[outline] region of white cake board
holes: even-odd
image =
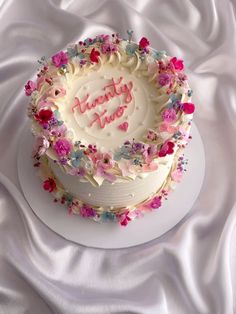
[[[154,212],[146,213],[144,217],[133,221],[126,227],[121,227],[118,222],[102,223],[98,223],[91,220],[83,218],[77,215],[69,215],[66,209],[63,205],[53,202],[53,196],[42,189],[42,182],[36,174],[36,170],[33,166],[33,161],[31,157],[33,142],[33,138],[28,125],[23,132],[18,155],[18,173],[19,179],[25,198],[36,215],[51,229],[60,235],[67,239],[86,246],[93,247],[110,249],[119,248],[125,248],[145,243],[159,237],[175,226],[191,209],[199,194],[203,182],[205,170],[205,157],[203,144],[197,128],[193,123],[191,134],[193,138],[185,152],[185,157],[189,159],[189,163],[187,167],[187,171],[183,178],[181,183],[177,184],[176,189],[169,194],[168,200],[164,201],[162,207]]]

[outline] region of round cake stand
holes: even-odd
[[[195,124],[192,125],[191,134],[193,138],[185,151],[185,156],[189,161],[186,172],[180,184],[178,183],[176,189],[169,194],[168,200],[164,201],[162,207],[154,212],[146,213],[143,218],[137,219],[131,222],[127,227],[123,227],[114,222],[102,223],[95,222],[91,220],[83,218],[77,215],[69,215],[66,209],[63,205],[53,202],[53,196],[43,190],[41,180],[36,173],[37,170],[33,167],[33,161],[31,157],[33,144],[33,136],[31,135],[29,125],[24,129],[21,142],[19,148],[17,163],[18,163],[18,175],[22,190],[27,201],[34,212],[42,222],[55,232],[65,238],[85,246],[110,249],[125,248],[142,244],[150,241],[162,235],[172,228],[190,211],[200,192],[204,177],[205,169],[205,157],[203,144],[198,130]]]

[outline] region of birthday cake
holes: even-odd
[[[119,34],[101,35],[68,46],[67,50],[58,52],[49,59],[44,57],[39,60],[40,67],[35,81],[28,81],[25,87],[25,94],[31,98],[27,113],[32,122],[31,129],[35,142],[32,156],[42,182],[42,187],[53,195],[54,201],[66,205],[69,212],[98,221],[117,221],[122,225],[126,225],[132,220],[141,216],[146,212],[157,210],[170,192],[182,178],[187,161],[184,159],[183,152],[191,137],[189,135],[195,105],[191,101],[192,93],[185,74],[183,61],[175,57],[169,57],[165,51],[158,51],[150,47],[149,39],[142,37],[137,44],[132,39],[133,31],[128,31],[128,39],[121,39]]]

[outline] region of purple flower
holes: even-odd
[[[164,122],[168,123],[168,124],[176,121],[177,115],[176,117],[176,112],[174,108],[166,108],[162,113],[162,117],[164,121]]]
[[[110,42],[104,42],[101,46],[101,50],[103,54],[110,54],[117,51],[117,46],[114,44]]]
[[[33,81],[29,80],[25,86],[25,92],[26,96],[30,96],[35,89],[36,91],[36,85]]]
[[[72,149],[72,145],[70,141],[65,138],[63,138],[58,140],[57,140],[53,147],[58,156],[62,157],[66,156],[70,153]]]
[[[53,56],[52,57],[52,62],[55,66],[59,68],[60,67],[63,65],[66,65],[68,62],[68,57],[67,53],[66,53],[62,51],[59,52]]]
[[[157,196],[153,198],[150,204],[150,206],[152,209],[156,209],[160,207],[161,205],[161,197],[159,196]]]
[[[83,217],[94,217],[96,214],[95,210],[87,205],[85,203],[80,209],[80,215]]]
[[[165,86],[169,84],[171,80],[171,75],[166,73],[163,73],[159,75],[158,80],[158,81],[161,86]]]

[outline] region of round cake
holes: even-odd
[[[181,179],[187,162],[184,158],[183,152],[191,137],[189,135],[192,118],[195,107],[191,100],[192,93],[185,74],[183,61],[175,57],[169,57],[165,51],[158,51],[150,47],[149,39],[142,37],[138,43],[132,41],[132,31],[128,31],[128,39],[123,39],[117,34],[96,36],[69,46],[66,51],[61,51],[48,59],[44,57],[39,60],[40,67],[36,81],[28,81],[25,87],[25,93],[32,98],[27,111],[32,123],[31,129],[36,142],[33,151],[34,166],[38,168],[43,188],[52,194],[55,202],[65,204],[70,212],[99,221],[118,221],[122,226],[149,211],[157,210],[169,193]]]

